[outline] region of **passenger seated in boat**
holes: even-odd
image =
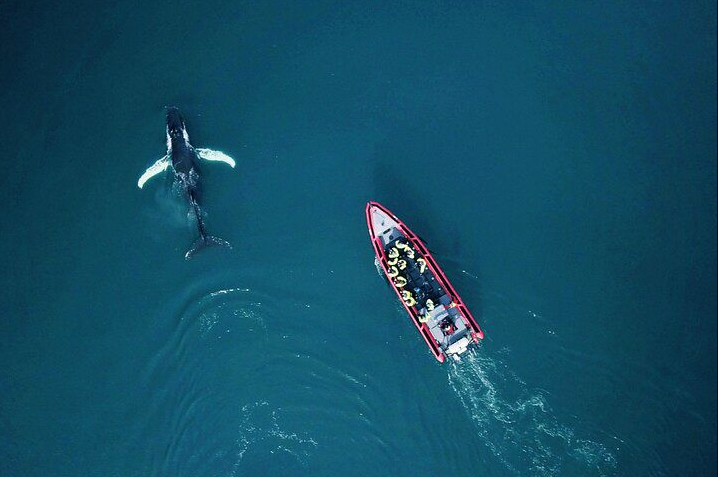
[[[426,268],[426,262],[424,258],[420,257],[416,260],[416,262],[419,267],[419,271],[422,275],[423,274]]]
[[[449,318],[446,318],[441,322],[440,327],[445,336],[448,336],[452,334],[456,331],[456,328],[452,322]]]
[[[414,306],[417,303],[413,296],[411,292],[407,290],[402,290],[401,292],[401,296],[406,305],[410,307]]]
[[[410,244],[407,244],[397,240],[391,250],[397,249],[399,253],[402,253],[409,258],[412,259],[415,257],[415,253],[413,249]],[[391,259],[392,258],[390,254]]]

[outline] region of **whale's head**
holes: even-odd
[[[188,136],[185,128],[185,124],[178,108],[174,107],[167,108],[166,121],[166,127],[168,144],[169,143],[176,140],[183,140],[188,143]]]

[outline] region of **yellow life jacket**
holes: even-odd
[[[399,288],[405,287],[408,282],[407,279],[401,276],[397,276],[394,280],[394,285]]]
[[[411,307],[412,306],[416,305],[416,301],[412,295],[409,291],[405,290],[401,291],[402,298],[407,305]]]
[[[391,258],[396,258],[399,256],[399,252],[397,248],[396,247],[392,247],[389,251],[388,253],[388,257]]]
[[[399,260],[398,261],[398,266],[399,270],[403,270],[406,269],[407,265],[407,264],[406,260],[401,259]]]
[[[398,276],[399,272],[397,268],[394,266],[390,266],[387,272],[387,275],[392,278]]]
[[[420,257],[420,258],[417,259],[417,263],[419,264],[419,272],[423,274],[425,270],[427,265],[425,259]]]

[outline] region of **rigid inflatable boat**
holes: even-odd
[[[444,362],[447,356],[457,360],[470,346],[478,343],[485,336],[464,303],[421,239],[390,211],[377,202],[368,202],[366,209],[367,225],[378,263],[385,274],[392,288],[402,303],[419,332],[438,361]]]

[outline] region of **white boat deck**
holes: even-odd
[[[380,209],[376,207],[371,207],[370,212],[371,223],[376,237],[381,238],[384,245],[397,238],[403,235],[398,231],[399,223],[390,216]]]

